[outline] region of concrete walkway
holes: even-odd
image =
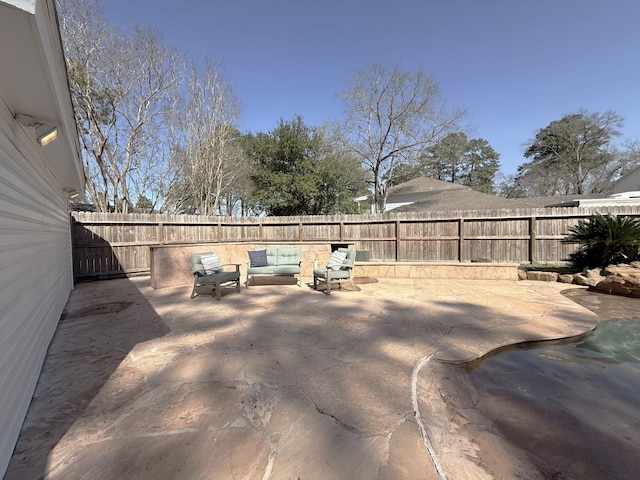
[[[450,368],[507,344],[576,335],[594,328],[599,317],[560,294],[563,290],[581,288],[558,283],[502,281],[385,280],[358,285],[357,291],[333,291],[330,298],[303,285],[259,285],[238,293],[225,292],[221,303],[206,295],[189,300],[190,286],[153,290],[147,277],[78,284],[74,290],[46,358],[45,365],[5,480],[244,479],[363,479],[422,479],[543,478],[524,452],[511,445],[496,431],[486,430],[481,419],[463,415],[451,405],[464,399],[463,383],[451,377]]]

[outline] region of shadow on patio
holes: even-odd
[[[361,292],[337,291],[329,297],[303,286],[257,286],[224,296],[220,303],[205,295],[189,300],[190,286],[152,290],[147,277],[80,284],[72,294],[67,311],[50,348],[36,393],[5,480],[53,479],[297,479],[393,479],[438,478],[421,436],[412,396],[425,411],[444,413],[450,421],[451,412],[431,408],[445,394],[437,380],[414,370],[424,357],[456,362],[472,359],[498,346],[519,341],[575,335],[594,327],[598,317],[561,296],[559,286],[521,282],[396,280],[361,286]],[[524,474],[536,471],[523,452],[502,459],[501,465],[485,465],[479,449],[464,454],[436,445],[451,478],[467,478],[461,472]],[[426,428],[437,440],[443,419],[425,418]],[[496,433],[493,445],[513,454],[513,450]],[[469,466],[454,460],[466,455]],[[419,382],[416,392],[412,380],[415,375]]]
[[[40,377],[9,466],[4,479],[33,479],[46,478],[49,456],[66,435],[81,425],[88,407],[103,390],[106,383],[119,376],[117,371],[129,353],[137,344],[166,335],[170,330],[132,281],[121,278],[118,282],[108,283],[103,281],[78,285],[68,301],[48,350]],[[142,380],[119,378],[124,382]]]

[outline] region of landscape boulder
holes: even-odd
[[[554,272],[536,271],[528,271],[527,274],[527,280],[541,281],[554,282],[558,282],[558,274]]]
[[[599,292],[636,298],[640,298],[640,262],[633,262],[629,264],[610,265],[604,269],[605,278],[597,283],[595,286],[591,286],[590,289]]]
[[[591,287],[594,287],[606,277],[601,276],[600,269],[593,269],[591,270],[587,270],[584,274],[582,273],[575,274],[573,277],[573,283],[579,285]]]
[[[572,274],[558,274],[558,282],[570,284],[574,283],[574,275]]]

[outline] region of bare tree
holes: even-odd
[[[221,213],[221,199],[228,199],[235,182],[241,177],[246,175],[245,169],[247,162],[239,145],[239,133],[236,126],[240,110],[236,96],[230,84],[222,75],[220,66],[207,59],[202,69],[195,65],[191,66],[191,73],[188,84],[188,97],[185,103],[186,107],[181,122],[181,135],[173,159],[173,166],[180,174],[180,180],[172,187],[168,196],[174,210],[203,215],[212,215]],[[224,210],[229,214],[227,201]]]
[[[87,190],[90,197],[100,211],[114,210],[126,213],[137,198],[152,198],[154,205],[159,199],[168,169],[168,144],[163,142],[167,125],[166,116],[175,101],[180,83],[183,60],[179,53],[163,44],[161,36],[154,29],[137,27],[128,35],[108,25],[98,3],[93,0],[59,0],[60,26],[67,62],[70,86],[82,147]]]
[[[465,113],[462,109],[448,110],[440,98],[439,85],[419,68],[414,74],[397,67],[390,70],[379,64],[373,63],[356,72],[342,96],[345,120],[341,128],[346,147],[361,160],[366,169],[370,172],[377,212],[384,212],[390,183],[397,166],[416,161],[420,152],[449,133],[459,130],[458,123]]]

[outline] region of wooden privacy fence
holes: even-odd
[[[203,217],[191,215],[130,214],[71,212],[74,272],[77,280],[150,272],[150,245],[242,242],[257,244],[277,242],[302,243],[353,244],[357,250],[368,250],[370,261],[397,262],[450,261],[535,262],[557,262],[565,260],[576,246],[562,242],[571,226],[595,213],[610,213],[636,217],[640,216],[640,206],[619,207],[577,207],[441,212],[359,215],[279,217]]]

